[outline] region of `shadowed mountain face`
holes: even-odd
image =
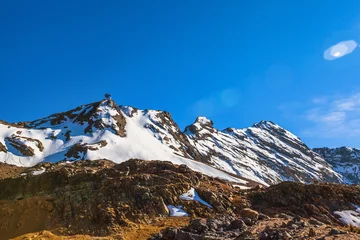
[[[333,149],[325,148],[318,148],[312,149],[316,152],[321,156],[329,163],[333,166],[334,170],[341,174],[344,178],[345,183],[352,184],[360,184],[360,150],[355,148],[341,147]]]
[[[219,130],[215,128],[212,121],[199,116],[194,123],[186,127],[185,131],[181,131],[168,112],[153,110],[141,110],[128,106],[118,106],[113,100],[105,99],[99,102],[83,105],[63,113],[57,113],[35,121],[12,124],[0,121],[0,161],[21,166],[33,166],[41,161],[56,162],[63,160],[106,159],[119,163],[132,158],[147,160],[157,160],[170,161],[176,164],[184,164],[195,170],[211,176],[217,176],[232,181],[240,181],[234,178],[235,175],[261,183],[265,185],[277,183],[286,180],[304,182],[322,181],[333,182],[342,182],[342,175],[333,170],[332,166],[328,163],[318,154],[310,149],[296,136],[272,122],[262,121],[248,128],[242,129],[228,128],[224,130]]]

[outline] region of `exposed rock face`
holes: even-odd
[[[154,235],[153,237],[149,238],[149,240],[157,240],[170,239],[179,240],[192,239],[196,240],[209,239],[216,239],[227,240],[234,239],[242,233],[247,227],[243,221],[230,216],[222,216],[222,217],[203,219],[197,219],[191,220],[189,225],[183,228],[166,228],[159,234]]]
[[[91,133],[97,130],[111,129],[114,132],[121,137],[126,137],[126,132],[125,128],[126,124],[126,121],[118,105],[114,101],[110,100],[104,100],[102,101],[80,106],[72,110],[66,112],[54,114],[47,117],[25,124],[29,128],[45,128],[51,126],[58,126],[62,124],[65,124],[64,128],[67,128],[66,124],[67,122],[76,123],[80,125],[85,125],[84,133]]]
[[[341,148],[336,148],[332,149],[328,148],[318,148],[312,149],[319,154],[329,163],[334,167],[334,170],[341,174],[344,178],[345,182],[352,184],[360,184],[360,150],[355,148],[339,147]]]
[[[260,220],[248,226],[242,219],[226,216],[217,216],[216,218],[196,219],[190,221],[189,225],[184,227],[170,227],[166,228],[159,233],[153,235],[147,240],[202,240],[206,239],[213,240],[253,240],[257,239],[262,240],[279,240],[302,239],[326,239],[330,240],[338,239],[355,240],[359,239],[359,235],[354,230],[353,232],[345,231],[338,227],[324,225],[318,225],[313,222],[303,218],[297,217],[292,217],[289,219],[273,218],[264,220]]]
[[[286,180],[311,183],[315,181],[342,182],[344,178],[334,171],[331,165],[325,161],[322,157],[307,147],[299,138],[272,122],[262,121],[248,128],[242,129],[228,128],[222,131],[215,128],[212,121],[204,117],[198,117],[195,122],[181,131],[168,112],[152,110],[141,110],[127,106],[119,106],[109,98],[99,102],[83,105],[66,112],[54,114],[36,121],[13,124],[0,121],[0,161],[27,167],[32,166],[42,161],[56,162],[66,159],[76,160],[87,159],[91,160],[104,159],[109,159],[118,163],[134,158],[149,160],[156,159],[180,164],[185,163],[194,170],[202,170],[204,174],[214,176],[214,169],[205,172],[205,166],[197,163],[201,162],[231,174],[239,176],[265,185],[278,183]],[[97,145],[102,141],[108,142],[105,146]]]
[[[243,208],[245,209],[241,210],[240,215],[243,217],[249,218],[253,220],[257,220],[259,215],[260,214],[256,211],[249,208]]]
[[[78,159],[85,160],[84,157],[87,153],[89,151],[96,151],[103,147],[105,147],[107,144],[106,140],[100,140],[102,141],[93,144],[79,143],[76,144],[71,147],[65,155],[66,157],[65,161],[66,160],[70,159],[71,160],[80,160]]]
[[[0,227],[2,235],[11,237],[15,228],[18,233],[48,229],[61,233],[61,228],[65,228],[72,233],[98,235],[107,235],[118,231],[121,227],[130,226],[134,224],[151,222],[156,218],[169,216],[167,205],[182,205],[184,210],[194,216],[208,217],[220,212],[215,208],[211,208],[194,201],[184,201],[177,198],[192,186],[197,186],[199,194],[209,187],[218,186],[219,188],[229,187],[225,182],[204,176],[200,173],[194,172],[184,165],[176,166],[168,162],[132,160],[116,165],[110,161],[101,161],[79,161],[71,163],[63,162],[57,164],[43,163],[35,167],[35,170],[46,169],[43,173],[36,175],[33,169],[25,169],[20,177],[0,180]],[[10,225],[17,218],[27,219],[26,211],[16,216],[11,215],[13,208],[21,209],[33,201],[38,202],[34,205],[45,207],[41,210],[43,214],[33,221],[42,221],[43,225],[34,224],[33,230]],[[230,198],[231,192],[214,193],[215,198],[221,205],[231,207]],[[29,226],[30,222],[26,222],[23,226]],[[226,211],[232,212],[231,208]],[[204,200],[208,200],[205,195]]]
[[[34,156],[36,152],[35,151],[36,148],[41,153],[44,149],[43,144],[38,139],[34,139],[13,134],[11,137],[6,137],[5,140],[10,145],[20,152],[23,156]]]
[[[261,236],[291,236],[295,238],[310,233],[310,227],[324,226],[322,230],[318,227],[310,234],[321,237],[330,232],[326,227],[337,228],[344,225],[332,211],[354,208],[352,204],[360,205],[360,187],[332,184],[318,184],[308,185],[288,182],[266,188],[253,187],[247,190],[240,190],[228,182],[206,176],[201,173],[192,171],[185,165],[175,165],[169,162],[155,161],[129,160],[119,165],[107,160],[97,161],[63,161],[55,164],[44,162],[30,168],[21,168],[0,164],[0,173],[7,172],[0,181],[0,234],[5,240],[25,233],[48,230],[57,235],[85,234],[91,236],[115,236],[126,236],[125,229],[139,230],[139,224],[151,225],[155,222],[174,217],[169,217],[168,205],[179,206],[193,219],[186,228],[182,217],[178,219],[183,224],[165,230],[153,237],[157,239],[223,239],[247,239],[248,236],[257,239]],[[197,201],[185,200],[179,197],[193,187],[201,199],[211,205],[211,208]],[[344,236],[350,236],[347,232]]]
[[[7,149],[5,145],[3,145],[0,141],[0,152],[5,152],[6,154],[7,150]]]
[[[360,205],[360,186],[355,186],[335,184],[315,184],[307,185],[291,182],[285,182],[266,188],[261,191],[251,193],[250,196],[254,208],[272,217],[280,208],[282,212],[287,212],[291,214],[296,214],[307,218],[312,217],[326,224],[342,224],[334,215],[333,211],[352,209],[354,209],[354,205]]]
[[[18,177],[24,170],[24,168],[22,167],[18,167],[13,165],[3,164],[5,163],[0,163],[0,179],[14,177]]]
[[[331,165],[310,149],[297,137],[274,123],[263,121],[249,128],[241,129],[228,128],[222,131],[213,128],[213,122],[203,117],[197,119],[194,124],[187,127],[185,132],[189,137],[192,145],[205,157],[207,162],[226,171],[243,176],[257,178],[271,184],[286,180],[307,182],[311,182],[316,179],[319,181],[337,182],[342,181],[340,175],[333,171]]]

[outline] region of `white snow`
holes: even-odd
[[[135,109],[131,107],[121,107],[121,113],[112,106],[102,102],[96,110],[92,120],[100,120],[103,129],[95,129],[90,133],[85,133],[88,123],[81,124],[66,116],[59,124],[53,125],[49,122],[57,116],[53,115],[36,121],[30,129],[10,126],[0,122],[0,142],[7,148],[7,152],[0,152],[0,161],[11,164],[29,167],[43,161],[55,162],[63,160],[79,160],[64,157],[68,150],[77,143],[83,143],[88,146],[92,146],[104,139],[108,144],[94,151],[88,151],[82,158],[91,160],[102,159],[109,159],[119,164],[132,158],[147,160],[154,160],[169,161],[175,164],[184,164],[193,170],[200,172],[209,176],[216,177],[234,182],[240,185],[246,185],[249,181],[242,180],[229,174],[234,174],[257,182],[266,186],[268,182],[275,183],[284,180],[295,180],[279,174],[278,167],[290,167],[304,174],[320,180],[323,172],[334,172],[328,164],[320,157],[312,158],[304,154],[298,149],[291,146],[288,142],[302,146],[301,140],[286,130],[283,134],[289,142],[283,141],[269,133],[272,129],[281,129],[278,125],[268,122],[261,122],[258,127],[251,127],[247,129],[233,129],[221,131],[214,128],[209,130],[211,121],[204,117],[199,117],[195,125],[200,134],[205,134],[210,136],[203,139],[198,139],[188,131],[186,136],[191,145],[197,149],[203,156],[212,151],[222,154],[212,156],[210,162],[214,167],[191,159],[182,151],[188,147],[171,134],[181,132],[176,125],[163,123],[164,119],[159,117],[160,111],[149,110],[145,111]],[[35,150],[35,156],[24,156],[9,144],[6,138],[16,136],[22,144],[31,147]],[[116,134],[113,129],[118,129],[114,115],[123,114],[126,121],[126,137],[121,137]],[[89,104],[78,107],[72,114],[81,113],[87,113],[93,109],[93,105]],[[26,140],[26,138],[37,139],[42,143],[44,150],[40,151],[36,142]],[[278,152],[273,148],[266,146],[271,144],[280,147],[284,151]],[[67,131],[70,131],[70,139],[65,138]],[[260,140],[269,144],[261,144]],[[289,157],[294,154],[299,157]],[[166,116],[165,121],[170,120]]]
[[[167,205],[168,211],[169,209],[170,216],[177,217],[185,217],[189,215],[182,209],[182,206],[174,207],[176,206],[171,205]]]
[[[65,161],[59,164],[63,165],[70,164],[71,164],[75,162],[73,161]]]
[[[181,200],[192,201],[197,201],[202,204],[208,207],[212,208],[212,206],[208,203],[200,198],[200,197],[194,188],[192,187],[189,191],[179,196],[179,197]]]
[[[201,126],[198,119],[193,125],[198,133],[194,134],[187,129],[186,133],[191,144],[196,147],[203,156],[210,155],[212,163],[218,168],[236,175],[261,183],[266,186],[270,183],[277,183],[285,180],[306,182],[301,176],[296,178],[292,176],[299,176],[306,175],[314,179],[321,181],[325,172],[336,177],[341,181],[341,176],[335,172],[327,162],[316,154],[312,154],[310,150],[303,144],[299,138],[274,123],[264,121],[251,127],[244,129],[238,129],[230,128],[220,131],[210,126]],[[295,169],[299,174],[288,175],[285,169]],[[275,150],[273,146],[274,146],[282,151]],[[283,172],[278,170],[284,169]]]
[[[38,175],[43,174],[46,170],[46,169],[42,167],[40,170],[34,171],[31,172],[32,175]]]
[[[235,188],[238,188],[242,190],[246,190],[251,189],[251,187],[242,185],[233,184],[232,186]]]
[[[142,111],[143,114],[134,114],[133,117],[123,114],[126,120],[126,137],[121,137],[115,134],[112,129],[106,128],[101,130],[97,129],[91,133],[83,133],[88,124],[83,125],[72,122],[71,118],[56,125],[51,125],[49,121],[38,121],[40,124],[37,129],[26,129],[10,126],[0,123],[0,142],[8,148],[7,152],[0,152],[0,160],[6,163],[29,167],[34,165],[42,161],[56,162],[65,159],[66,152],[74,145],[78,143],[94,144],[102,140],[106,140],[107,145],[95,151],[88,151],[86,155],[81,157],[92,160],[101,159],[108,159],[118,163],[126,161],[133,158],[147,160],[156,160],[169,161],[175,164],[184,164],[195,171],[201,172],[206,175],[232,181],[241,184],[246,184],[247,181],[234,177],[222,171],[205,164],[174,154],[174,150],[169,147],[169,145],[179,146],[171,135],[167,130],[161,129],[159,136],[163,137],[168,136],[170,140],[170,144],[165,144],[157,139],[152,131],[144,127],[145,124],[153,124],[153,121],[158,120],[156,116],[157,111]],[[38,140],[44,145],[44,150],[41,152],[37,150],[35,156],[28,157],[23,155],[11,147],[5,140],[6,137],[11,137],[13,134]],[[113,116],[119,114],[112,108],[102,103],[97,112],[102,122],[108,126],[115,124]],[[71,131],[71,135],[70,140],[66,141],[65,134],[67,131]],[[89,110],[89,107],[85,105],[78,111]],[[50,137],[56,134],[56,140]],[[48,117],[47,119],[51,119],[54,117]],[[77,160],[68,158],[67,160]],[[28,141],[24,144],[29,144]]]
[[[197,122],[201,124],[211,124],[211,120],[210,120],[207,118],[203,116],[201,116],[197,118]]]
[[[344,177],[344,183],[351,184],[357,184],[360,179],[360,149],[345,147],[341,147],[339,148],[335,148],[331,149],[327,148],[313,149],[332,165],[334,170],[339,173]]]
[[[335,211],[334,213],[340,216],[339,220],[340,220],[346,224],[348,225],[352,225],[358,227],[360,227],[360,210],[358,209],[355,211],[351,210]]]

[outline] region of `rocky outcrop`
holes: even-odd
[[[85,130],[85,133],[91,133],[97,130],[111,129],[116,134],[121,137],[126,137],[126,129],[125,131],[126,122],[125,118],[118,105],[114,101],[110,100],[104,100],[95,108],[95,112],[92,112],[87,115],[92,114],[89,116],[87,116],[88,120],[88,126]],[[109,119],[105,122],[104,119]]]
[[[20,152],[23,156],[34,156],[35,154],[35,149],[37,148],[41,153],[44,149],[43,145],[40,140],[27,137],[25,137],[13,134],[11,137],[6,137],[5,140],[10,145]]]
[[[245,239],[250,236],[256,239],[260,236],[283,236],[289,234],[294,237],[310,233],[310,227],[324,226],[323,230],[315,229],[315,236],[324,236],[330,231],[324,227],[337,228],[344,225],[332,211],[350,209],[354,204],[360,205],[360,187],[332,184],[316,184],[308,185],[288,182],[266,188],[256,187],[244,190],[234,187],[231,183],[195,172],[185,165],[175,165],[169,162],[134,160],[116,164],[109,160],[87,161],[63,161],[56,163],[44,162],[31,168],[8,168],[8,165],[0,165],[0,172],[9,172],[0,181],[0,236],[8,239],[26,233],[47,230],[57,235],[84,234],[90,236],[118,236],[127,231],[138,231],[144,225],[150,226],[170,218],[178,219],[179,224],[166,229],[155,235],[155,239],[200,239]],[[193,187],[201,199],[211,206],[196,201],[186,200],[180,196]],[[169,205],[178,206],[190,216],[188,217],[169,217]],[[186,219],[192,221],[185,227]]]
[[[102,140],[99,142],[91,144],[83,143],[78,143],[74,145],[69,149],[65,155],[66,156],[65,160],[71,159],[72,160],[76,160],[80,159],[81,160],[85,160],[85,157],[88,151],[96,151],[106,146],[107,145],[107,141],[106,140]]]
[[[6,154],[7,150],[7,149],[5,145],[0,142],[0,152],[5,152]]]
[[[360,186],[355,186],[336,184],[315,184],[305,185],[300,183],[288,182],[284,182],[277,185],[271,186],[260,191],[253,192],[249,194],[253,208],[270,216],[275,216],[279,211],[308,218],[312,217],[326,224],[342,224],[334,215],[334,211],[354,209],[354,205],[360,205]]]
[[[330,164],[333,166],[334,170],[343,176],[346,183],[353,184],[360,184],[360,149],[344,147],[339,147],[341,148],[336,148],[332,149],[328,148],[318,148],[312,149],[322,157]]]
[[[148,239],[151,240],[160,240],[173,239],[179,240],[192,239],[196,240],[209,239],[218,239],[227,240],[234,239],[247,229],[246,225],[241,219],[237,219],[233,217],[229,216],[220,216],[216,218],[200,219],[195,219],[190,221],[189,225],[183,228],[167,228]]]
[[[194,123],[185,129],[185,133],[189,138],[192,146],[198,150],[202,156],[202,160],[212,165],[232,173],[252,179],[262,180],[269,184],[272,184],[287,180],[307,182],[317,181],[338,182],[342,181],[341,176],[335,172],[329,164],[317,154],[307,147],[299,138],[277,125],[271,122],[263,121],[245,129],[240,129],[228,128],[222,131],[214,128],[212,121],[203,117],[198,117]]]
[[[185,162],[194,169],[195,165],[191,160],[201,162],[234,175],[260,183],[264,185],[274,184],[284,181],[293,181],[310,183],[314,181],[343,183],[343,176],[334,171],[331,165],[318,154],[311,150],[296,136],[271,121],[262,121],[248,128],[241,129],[229,128],[222,130],[216,129],[212,121],[204,117],[198,117],[195,122],[181,131],[169,112],[154,110],[141,110],[127,106],[119,106],[111,99],[104,100],[80,106],[72,110],[51,115],[35,121],[16,124],[10,124],[0,121],[1,142],[6,144],[0,145],[0,161],[25,166],[32,166],[42,161],[60,161],[66,158],[74,160],[85,159],[110,159],[119,163],[132,158],[167,160],[171,160],[176,163]],[[108,142],[106,147],[97,147],[91,146],[102,140]],[[348,175],[344,179],[349,183],[353,183],[348,178],[357,178],[356,174]],[[198,169],[204,169],[200,163]],[[19,136],[14,139],[13,135]]]
[[[26,231],[35,231],[49,229],[60,234],[65,227],[67,233],[77,234],[106,235],[117,232],[120,228],[140,223],[149,223],[160,217],[166,217],[170,214],[166,205],[182,205],[184,210],[193,216],[208,217],[220,213],[221,209],[210,208],[195,201],[183,201],[178,197],[194,186],[201,192],[210,187],[214,189],[228,187],[227,183],[192,171],[184,165],[177,166],[167,162],[132,160],[116,165],[110,161],[79,161],[71,163],[65,161],[57,164],[43,163],[36,167],[23,170],[19,177],[0,180],[0,225],[0,230],[10,236],[15,227],[20,234],[21,227],[11,226],[7,224],[18,217],[26,219],[27,210],[19,216],[11,215],[12,209],[21,209],[33,201],[37,202],[36,206],[44,206],[48,211],[38,218],[42,223],[33,225],[38,227]],[[230,207],[226,212],[232,213],[229,197],[233,193],[229,192],[222,193],[214,193],[215,199],[222,204]],[[31,223],[27,222],[23,224],[27,226]]]
[[[24,171],[24,168],[22,167],[18,167],[13,165],[9,165],[4,163],[0,163],[0,179],[8,178],[17,177]]]
[[[356,230],[345,229],[337,226],[328,226],[322,223],[320,224],[311,220],[298,217],[291,217],[287,219],[277,218],[271,218],[259,220],[254,223],[248,224],[240,218],[225,216],[217,216],[216,218],[198,219],[191,220],[187,226],[183,227],[169,227],[156,234],[154,234],[147,240],[202,240],[206,239],[213,240],[253,240],[257,239],[262,240],[279,240],[302,239],[339,239],[356,240],[360,238]]]
[[[32,128],[43,129],[49,127],[60,127],[65,129],[69,127],[69,122],[73,124],[75,123],[84,126],[84,134],[88,133],[92,133],[97,130],[111,129],[116,134],[121,137],[126,137],[126,132],[125,128],[126,124],[126,121],[120,108],[114,101],[110,100],[104,100],[102,101],[93,103],[80,106],[72,110],[65,112],[54,114],[44,118],[34,121],[27,123],[25,127]]]

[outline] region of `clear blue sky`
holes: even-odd
[[[323,57],[324,50],[340,41],[353,40],[360,42],[360,1],[302,0],[199,1],[139,1],[135,0],[127,1],[33,1],[1,0],[0,5],[0,67],[1,107],[0,118],[11,122],[33,120],[57,112],[71,109],[79,105],[100,100],[106,92],[110,92],[118,104],[134,106],[143,109],[160,109],[169,111],[177,123],[183,128],[194,121],[197,115],[204,115],[213,120],[216,127],[222,129],[229,126],[240,128],[249,126],[263,119],[275,122],[296,134],[311,147],[347,145],[360,148],[360,48],[340,59],[326,62]]]

